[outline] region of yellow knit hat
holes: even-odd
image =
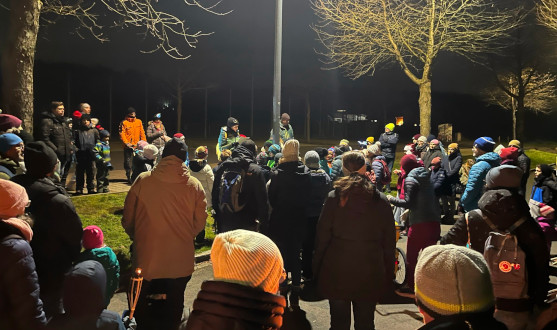
[[[390,130],[391,131],[393,131],[395,127],[395,124],[393,123],[389,123],[384,127]]]
[[[349,146],[349,141],[347,139],[343,139],[339,142],[339,146],[344,146],[342,145]]]
[[[509,147],[514,146],[514,147],[521,148],[521,142],[518,140],[511,140],[508,145]]]
[[[213,265],[214,279],[222,281],[236,283],[247,286],[259,288],[266,292],[275,294],[278,290],[280,281],[284,278],[283,260],[278,248],[272,240],[265,236],[256,232],[239,229],[217,235],[214,240],[211,251],[211,258]]]

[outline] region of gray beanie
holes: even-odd
[[[319,162],[320,160],[319,154],[315,151],[311,150],[307,152],[306,153],[304,157],[304,162],[307,167],[311,169],[318,169],[320,166]]]
[[[379,145],[375,143],[367,147],[368,152],[374,156],[381,155],[381,152],[380,145]]]
[[[178,138],[174,137],[166,143],[162,154],[162,158],[164,158],[170,156],[175,156],[184,161],[187,159],[188,152],[188,148],[185,142]]]
[[[449,315],[478,312],[490,310],[494,305],[494,299],[489,269],[483,256],[479,252],[463,247],[450,244],[448,245],[434,245],[426,248],[420,253],[415,272],[415,288],[416,300],[419,306],[431,315],[431,313],[439,315]]]
[[[493,168],[487,173],[485,181],[488,189],[505,188],[516,188],[520,187],[523,174],[522,170],[516,166],[510,165],[502,165]]]
[[[56,154],[53,149],[52,149],[42,141],[28,143],[25,147],[24,158],[24,162],[27,169],[27,174],[28,174],[36,178],[41,178],[45,177],[48,173],[52,172],[57,163],[58,159]]]

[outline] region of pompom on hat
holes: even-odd
[[[0,219],[7,219],[22,215],[25,213],[25,209],[29,203],[29,199],[25,189],[20,185],[8,180],[4,180],[0,179]]]
[[[90,249],[99,248],[104,245],[104,236],[103,232],[100,227],[93,225],[85,227],[83,231],[82,242],[83,248],[87,250]]]
[[[258,288],[266,292],[275,294],[278,290],[280,282],[285,278],[284,266],[282,257],[278,248],[274,242],[266,236],[256,232],[239,229],[220,234],[215,237],[211,250],[211,258],[213,265],[214,279],[227,282],[235,283],[251,287]]]
[[[480,137],[474,141],[474,145],[478,148],[484,151],[489,152],[493,151],[495,146],[495,143],[491,137]]]

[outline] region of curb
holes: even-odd
[[[195,262],[196,264],[204,262],[211,260],[210,259],[211,250],[208,250],[195,255]]]

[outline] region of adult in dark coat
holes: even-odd
[[[55,151],[57,156],[60,161],[60,174],[62,185],[65,185],[66,180],[71,163],[72,153],[72,133],[68,125],[64,116],[64,106],[63,102],[52,101],[51,106],[51,111],[42,113],[40,119],[39,125],[36,131],[36,141],[42,141]]]
[[[385,126],[385,132],[381,134],[379,140],[383,156],[386,158],[387,164],[391,173],[392,171],[396,154],[396,146],[399,140],[398,134],[394,132],[395,125],[392,123],[390,123]],[[387,187],[386,192],[390,192],[390,187]]]
[[[329,299],[332,329],[345,329],[350,327],[351,319],[351,307],[354,311],[354,323],[356,329],[374,329],[374,308],[382,292],[391,286],[394,273],[395,231],[394,219],[390,206],[365,175],[365,161],[360,152],[350,152],[343,158],[343,164],[351,173],[335,183],[335,191],[330,192],[325,204],[318,223],[313,268],[318,289],[324,298]]]
[[[34,237],[31,243],[41,289],[41,297],[47,317],[62,313],[62,285],[65,273],[70,269],[72,264],[77,258],[81,250],[82,223],[70,199],[63,188],[54,184],[49,177],[53,175],[57,160],[55,152],[43,142],[34,142],[27,145],[24,156],[27,173],[13,177],[12,180],[25,188],[32,203],[28,210],[34,220]]]
[[[215,174],[212,192],[212,203],[219,233],[225,232],[230,230],[241,229],[256,230],[259,222],[263,229],[267,228],[268,210],[268,202],[264,176],[260,167],[254,162],[255,154],[255,143],[251,140],[247,140],[233,150],[231,158],[220,164]],[[230,170],[239,171],[243,170],[246,171],[245,181],[242,186],[242,190],[239,196],[239,204],[244,206],[241,211],[234,213],[230,213],[219,209],[219,200],[221,188],[222,176],[224,172]]]
[[[431,164],[432,160],[437,157],[438,157],[443,161],[445,157],[442,152],[440,146],[439,140],[435,139],[432,139],[429,144],[429,148],[425,153],[422,158],[424,164],[424,168],[428,169],[428,171]]]
[[[454,216],[456,209],[455,201],[456,199],[456,188],[460,181],[460,175],[459,173],[462,166],[462,156],[457,143],[452,143],[448,145],[447,157],[442,158],[442,166],[446,173],[447,183],[450,185],[451,193],[443,196],[441,198],[442,205],[446,205],[446,209],[444,212],[443,222],[451,224],[454,222]]]
[[[524,196],[526,192],[526,186],[530,172],[531,163],[531,159],[525,154],[523,149],[519,140],[510,140],[508,147],[513,147],[518,149],[519,154],[517,160],[517,165],[523,172],[520,189],[518,193]]]
[[[39,285],[32,250],[28,242],[32,239],[33,232],[28,222],[21,219],[29,200],[24,188],[12,182],[5,180],[0,180],[0,268],[1,272],[0,279],[0,329],[11,329],[30,330],[43,329],[46,323],[46,319],[39,293]]]

